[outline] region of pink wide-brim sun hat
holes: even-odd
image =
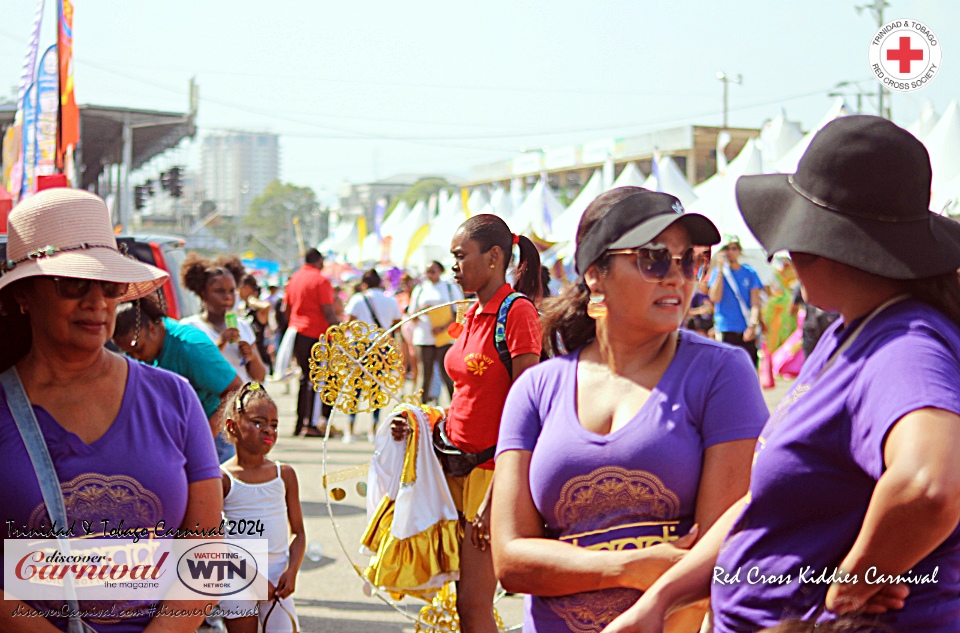
[[[0,265],[0,290],[18,280],[40,276],[68,277],[131,284],[119,301],[131,301],[147,295],[161,287],[170,275],[160,269],[124,255],[118,247],[107,206],[99,196],[83,190],[64,188],[52,188],[40,192],[23,201],[12,210],[8,218],[8,238],[6,258]]]

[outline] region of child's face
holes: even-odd
[[[260,398],[251,398],[243,403],[244,412],[238,416],[240,420],[232,421],[232,432],[238,449],[242,449],[255,454],[259,453],[264,454],[268,453],[276,443],[278,435],[278,412],[276,406],[267,400]]]

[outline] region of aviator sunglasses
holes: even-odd
[[[117,299],[126,294],[130,283],[122,282],[112,282],[88,279],[59,277],[52,277],[58,296],[65,299],[82,299],[88,295],[94,284],[98,284],[104,297],[108,299]]]
[[[638,268],[645,281],[652,282],[661,282],[668,277],[673,260],[677,260],[682,274],[686,281],[700,280],[702,276],[709,258],[709,248],[699,247],[691,247],[680,256],[675,256],[665,247],[636,247],[634,248],[616,249],[605,251],[609,255],[636,255]]]

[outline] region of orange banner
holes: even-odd
[[[74,91],[72,33],[74,12],[72,0],[58,0],[58,41],[60,112],[60,124],[58,128],[57,159],[57,167],[60,172],[64,170],[65,158],[76,146],[79,141],[79,127],[80,117]],[[72,179],[72,173],[67,175]]]

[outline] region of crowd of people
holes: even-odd
[[[264,384],[269,373],[283,376],[291,359],[301,370],[294,435],[335,437],[329,406],[318,402],[310,375],[310,352],[331,325],[358,320],[395,332],[407,376],[425,403],[450,402],[434,419],[432,442],[462,526],[456,606],[461,631],[495,633],[495,587],[525,595],[524,632],[752,632],[768,630],[954,631],[960,622],[960,262],[960,224],[928,211],[931,174],[926,149],[912,134],[879,117],[849,116],[830,123],[816,135],[793,175],[743,176],[736,187],[743,220],[768,254],[787,253],[801,288],[769,286],[742,257],[742,244],[668,194],[623,186],[599,195],[585,210],[576,235],[575,281],[552,298],[536,246],[493,214],[470,217],[452,237],[452,282],[440,262],[431,262],[422,280],[399,274],[390,289],[376,268],[363,272],[350,293],[327,279],[323,255],[312,248],[286,284],[262,290],[236,257],[189,257],[182,266],[182,283],[201,300],[201,313],[178,322],[167,317],[157,291],[166,274],[119,253],[103,200],[85,192],[56,188],[36,194],[12,211],[7,261],[0,276],[0,326],[10,342],[0,350],[0,467],[22,485],[0,491],[0,509],[19,526],[112,517],[132,523],[213,526],[223,517],[257,514],[269,527],[269,593],[257,617],[227,617],[228,631],[297,630],[293,595],[306,544],[296,473],[268,456],[278,439],[279,413]],[[804,309],[802,369],[783,401],[769,414],[756,373],[761,339],[783,341],[798,310]],[[200,619],[143,618],[135,622],[90,621],[95,630],[194,631]],[[78,618],[13,619],[5,596],[0,628],[12,631],[81,631]],[[401,443],[416,435],[408,415],[397,414],[389,419],[391,439]],[[465,312],[448,305],[466,297],[473,301]],[[352,417],[342,441],[359,436]],[[137,459],[147,446],[156,460]]]

